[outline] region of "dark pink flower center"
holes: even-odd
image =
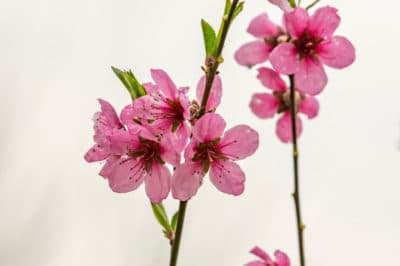
[[[155,119],[166,119],[172,121],[173,125],[172,129],[173,133],[176,130],[180,123],[184,122],[184,110],[179,100],[173,100],[166,98],[165,101],[168,105],[157,105],[155,104],[151,107],[153,108],[152,115]],[[159,101],[159,99],[156,100]]]
[[[264,40],[264,42],[274,48],[275,47],[281,43],[287,42],[289,39],[290,38],[289,35],[280,28],[278,30],[278,34],[274,36],[265,37]]]
[[[300,60],[306,57],[310,57],[314,59],[317,57],[316,48],[323,40],[323,38],[317,36],[313,36],[308,33],[309,32],[304,32],[300,37],[299,39],[293,40],[293,44],[294,44],[300,56]]]
[[[227,158],[220,150],[218,147],[219,141],[220,143],[220,138],[207,142],[199,143],[196,148],[196,151],[192,159],[192,161],[199,161],[202,165],[206,167],[207,171],[210,164],[210,163],[216,160],[226,160]]]
[[[164,163],[162,159],[161,158],[161,147],[159,143],[158,142],[146,139],[139,136],[139,138],[141,145],[139,148],[127,154],[131,157],[135,158],[139,158],[144,164],[144,166],[145,170],[149,172],[154,162],[163,163]]]

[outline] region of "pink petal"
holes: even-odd
[[[222,81],[219,75],[216,75],[213,82],[208,100],[206,107],[206,110],[209,110],[214,109],[218,107],[220,103],[222,95]],[[197,99],[198,99],[200,104],[201,104],[203,97],[204,91],[206,84],[206,77],[202,76],[197,85]]]
[[[276,133],[278,137],[281,141],[285,143],[290,142],[293,140],[292,136],[292,130],[291,117],[290,112],[285,112],[281,118],[277,121],[276,129]],[[296,115],[296,131],[297,137],[299,137],[302,131],[302,123],[300,118]]]
[[[287,75],[295,73],[297,71],[299,63],[298,59],[298,55],[296,47],[293,44],[289,43],[283,43],[279,45],[272,51],[272,52],[270,56],[270,61],[274,69],[278,72],[282,74],[286,74]]]
[[[298,38],[303,34],[307,27],[309,20],[309,16],[307,10],[306,10],[302,8],[295,8],[293,11],[285,13],[284,16],[284,23],[286,27],[287,30],[293,38]]]
[[[112,169],[110,169],[108,179],[110,188],[115,192],[119,193],[123,193],[131,191],[136,189],[142,184],[145,174],[142,163],[138,160],[132,158],[124,159],[120,158],[122,159],[118,160]]]
[[[176,85],[174,83],[171,79],[166,72],[160,69],[152,69],[151,71],[151,75],[153,79],[158,87],[164,94],[167,98],[174,100],[176,99],[177,91]]]
[[[259,137],[258,132],[246,125],[239,125],[232,128],[225,132],[224,137],[218,145],[218,147],[223,154],[229,158],[233,160],[240,160],[245,158],[253,154],[257,149],[259,145]]]
[[[190,120],[191,116],[190,111],[191,104],[187,96],[183,91],[179,91],[178,94],[178,100],[183,110],[183,112],[182,114],[184,119],[186,120]]]
[[[290,260],[288,256],[285,253],[278,250],[277,249],[274,253],[274,255],[276,259],[277,266],[290,266]]]
[[[270,266],[265,264],[265,263],[258,261],[255,261],[248,263],[244,266]]]
[[[133,151],[139,147],[140,145],[137,134],[132,134],[132,131],[119,130],[115,130],[111,136],[110,137],[110,149],[114,155],[123,155]]]
[[[150,82],[146,82],[148,83],[144,83],[141,85],[145,88],[147,95],[151,95],[151,94],[159,92],[158,91],[158,89],[156,85]]]
[[[90,148],[84,156],[84,159],[88,162],[95,162],[104,160],[110,155],[109,152],[108,152],[101,148],[101,146],[97,144],[96,144]]]
[[[258,69],[258,73],[257,77],[261,82],[264,86],[275,91],[286,91],[287,87],[284,81],[277,72],[269,68],[265,67],[262,67]]]
[[[136,113],[134,109],[133,104],[128,104],[130,105],[125,106],[122,110],[120,114],[120,118],[123,124],[127,125],[128,126],[132,125],[137,123],[132,120],[136,117],[137,117]],[[139,100],[138,98],[135,102]]]
[[[267,0],[271,3],[277,6],[283,11],[285,12],[289,12],[293,10],[293,9],[290,5],[288,1],[289,0]]]
[[[150,120],[154,118],[153,115],[153,111],[154,113],[153,107],[152,107],[154,99],[153,97],[149,95],[145,95],[133,101],[132,107],[129,111],[129,109],[125,110],[124,119],[126,116],[126,118],[131,120],[134,118],[129,116],[132,116],[137,117],[144,120]]]
[[[122,128],[122,124],[120,122],[116,112],[113,106],[108,102],[102,99],[98,99],[99,102],[101,106],[101,112],[106,118],[111,127],[118,128]]]
[[[278,29],[276,25],[271,21],[269,19],[267,13],[263,13],[259,15],[252,19],[248,28],[247,31],[254,36],[260,38],[270,37],[274,36],[278,34]]]
[[[212,162],[211,166],[210,177],[211,182],[216,186],[216,188],[222,192],[236,196],[242,194],[244,190],[245,175],[239,166],[235,163],[231,161],[226,161],[219,160]]]
[[[177,147],[175,136],[177,134],[173,133],[170,133],[165,135],[164,136],[161,141],[160,146],[161,144],[161,158],[165,161],[169,163],[174,166],[176,166],[180,164],[180,154],[182,150],[178,150],[178,148],[184,149],[180,147]],[[185,144],[187,142],[187,138],[186,140]]]
[[[306,114],[309,119],[315,118],[318,114],[319,110],[319,103],[315,97],[311,96],[307,96],[306,98],[301,101],[299,108],[299,112]]]
[[[252,99],[250,103],[250,107],[253,113],[260,118],[264,119],[273,117],[273,116],[277,113],[280,102],[276,97],[270,94],[266,93],[255,93],[257,94],[253,94]]]
[[[250,67],[257,64],[265,62],[267,60],[270,53],[272,49],[272,47],[264,42],[263,40],[259,40],[251,42],[250,42],[243,45],[236,51],[234,56],[237,63],[241,65]]]
[[[304,93],[312,95],[316,95],[320,93],[327,84],[327,76],[321,63],[317,60],[309,58],[304,58],[300,63],[298,72],[295,75],[295,84],[298,91]]]
[[[332,36],[332,35],[339,25],[340,23],[340,18],[337,14],[338,9],[328,6],[317,9],[310,19],[308,27],[308,30],[310,34],[320,37],[325,38]]]
[[[186,147],[184,153],[184,157],[186,161],[192,160],[197,148],[198,142],[193,137]]]
[[[183,164],[177,167],[173,175],[172,180],[172,194],[174,198],[179,200],[184,201],[188,200],[195,195],[198,189],[202,183],[203,175],[203,171],[202,167],[199,163],[195,162],[188,161]]]
[[[120,156],[109,156],[106,161],[106,162],[102,168],[99,174],[101,176],[105,178],[109,178],[109,176],[115,166],[119,164],[118,163],[120,158]]]
[[[223,118],[219,115],[215,113],[207,113],[198,120],[195,125],[193,129],[193,135],[195,139],[201,142],[205,142],[217,139],[217,138],[221,137],[222,134],[226,126],[226,123]]]
[[[321,62],[331,67],[339,69],[345,68],[353,63],[355,59],[355,49],[351,42],[344,37],[336,36],[322,43],[318,46],[318,50],[317,52]]]
[[[167,167],[158,163],[154,163],[150,171],[145,178],[145,183],[146,193],[150,199],[152,203],[158,204],[159,203],[168,196],[170,189],[170,184],[171,174]]]
[[[256,256],[257,256],[262,259],[267,263],[271,263],[273,262],[269,255],[263,250],[257,246],[253,248],[250,252],[252,254]]]

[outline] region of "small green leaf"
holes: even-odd
[[[173,231],[176,231],[177,222],[179,214],[179,211],[177,211],[173,216],[171,220],[171,226]]]
[[[153,211],[154,215],[159,223],[167,232],[171,230],[171,226],[169,223],[167,215],[163,205],[161,204],[163,203],[157,204],[153,204],[153,203],[151,204]]]
[[[244,7],[244,2],[240,2],[236,8],[233,13],[233,16],[232,21],[241,13]]]
[[[145,95],[146,95],[146,91],[144,87],[140,84],[134,75],[131,70],[124,71],[112,66],[113,67],[111,67],[113,71],[127,89],[131,96],[133,100]]]
[[[205,48],[206,54],[208,56],[212,55],[215,49],[216,43],[216,34],[214,30],[211,25],[204,20],[202,18],[201,23]]]
[[[295,8],[296,6],[295,0],[288,0],[289,3],[292,8]]]

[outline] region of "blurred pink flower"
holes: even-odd
[[[274,252],[275,260],[272,260],[271,258],[265,251],[258,247],[255,247],[249,252],[256,256],[260,258],[260,260],[255,261],[247,263],[246,266],[290,266],[290,260],[289,258],[284,252],[277,250]]]
[[[210,179],[217,189],[225,193],[235,195],[240,195],[244,189],[245,175],[239,166],[234,161],[243,159],[253,154],[258,147],[259,141],[257,132],[246,125],[239,125],[230,129],[223,135],[226,125],[225,121],[220,115],[213,113],[207,113],[197,121],[193,129],[193,137],[189,144],[185,150],[185,163],[177,167],[172,178],[172,193],[174,198],[185,201],[191,198],[197,191],[202,182],[203,176],[210,170]]]
[[[274,93],[258,93],[254,94],[250,103],[250,107],[254,114],[263,119],[271,118],[278,113],[284,114],[278,119],[276,127],[276,133],[278,137],[282,142],[286,143],[293,140],[290,107],[290,93],[285,83],[277,72],[269,68],[264,67],[258,69],[258,75],[257,77],[265,87],[271,89]],[[295,98],[296,108],[296,113],[299,112],[304,114],[311,119],[317,116],[319,109],[319,102],[312,96],[310,96],[296,92]],[[302,122],[299,116],[296,114],[296,123],[297,137],[299,137],[302,131]]]
[[[315,95],[320,93],[327,84],[327,77],[322,64],[335,68],[341,69],[350,65],[355,61],[355,50],[351,42],[344,37],[332,35],[340,23],[340,18],[337,14],[337,9],[329,6],[317,9],[314,14],[310,17],[306,9],[300,8],[296,8],[292,11],[284,14],[284,24],[291,37],[292,41],[279,44],[270,54],[270,60],[273,68],[277,71],[283,74],[294,74],[296,87],[300,92]]]
[[[241,65],[248,66],[250,67],[254,65],[262,63],[268,60],[269,56],[271,52],[279,43],[283,41],[287,41],[288,37],[282,28],[279,27],[271,21],[266,13],[263,13],[253,18],[248,27],[247,31],[252,35],[258,39],[258,40],[247,43],[243,45],[236,51],[234,56],[237,62]]]
[[[165,71],[158,69],[152,69],[151,74],[155,84],[148,83],[144,85],[148,94],[137,99],[133,102],[132,107],[127,109],[126,114],[131,108],[132,112],[128,114],[134,115],[144,121],[152,121],[149,125],[156,131],[162,134],[174,133],[172,137],[175,145],[178,150],[183,150],[188,140],[190,133],[190,129],[185,121],[190,119],[190,103],[187,95],[188,87],[183,87],[178,89],[174,83]]]
[[[281,10],[285,12],[289,12],[293,10],[293,9],[290,5],[288,0],[267,0],[272,4],[278,6]]]

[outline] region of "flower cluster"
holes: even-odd
[[[206,115],[199,116],[200,105],[205,87],[205,77],[200,78],[197,88],[197,101],[190,101],[187,95],[188,91],[187,87],[178,88],[164,70],[151,70],[151,75],[154,83],[143,83],[147,94],[134,100],[122,110],[119,117],[111,104],[104,100],[98,99],[102,110],[94,115],[94,138],[95,144],[86,154],[84,159],[88,162],[106,161],[99,174],[107,179],[112,190],[121,193],[128,192],[134,190],[144,183],[146,192],[152,203],[159,203],[166,198],[171,190],[174,198],[184,201],[195,195],[205,175],[209,170],[211,182],[222,192],[234,195],[240,195],[244,189],[245,175],[235,161],[242,159],[254,153],[258,146],[258,132],[245,125],[239,125],[224,132],[226,124],[223,118],[214,112],[220,103],[222,92],[222,83],[219,76],[215,77],[209,98],[205,107]],[[185,161],[181,162],[183,152]]]
[[[340,22],[340,18],[337,13],[337,9],[329,6],[318,8],[311,17],[306,9],[298,7],[292,8],[287,1],[268,0],[283,10],[283,25],[279,26],[271,21],[265,13],[258,15],[251,21],[247,31],[258,39],[245,44],[236,51],[235,58],[238,63],[249,67],[269,61],[273,68],[263,67],[258,68],[258,78],[264,86],[272,90],[273,94],[261,93],[254,94],[249,107],[259,118],[271,118],[277,113],[283,113],[277,124],[276,133],[281,141],[288,142],[293,140],[290,117],[290,93],[285,83],[281,78],[280,74],[287,75],[293,78],[292,82],[296,91],[294,107],[296,113],[300,112],[305,114],[310,118],[314,118],[318,113],[319,105],[314,96],[322,92],[327,83],[327,77],[323,65],[338,69],[344,68],[352,64],[355,59],[355,50],[351,42],[344,37],[333,35]],[[302,129],[301,120],[296,116],[297,126],[297,137],[301,134]]]

